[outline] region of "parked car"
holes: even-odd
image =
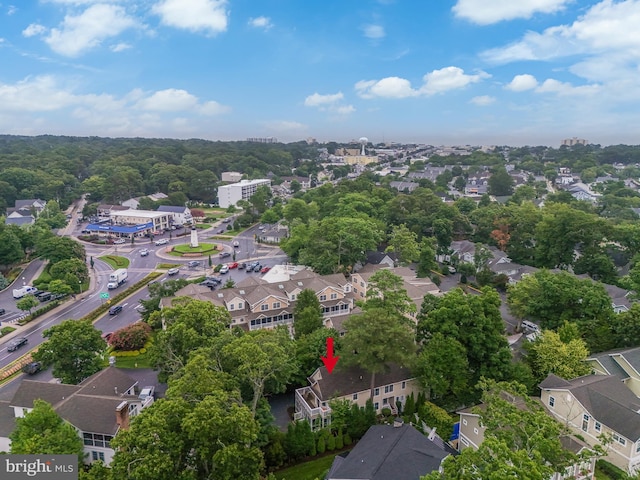
[[[148,256],[149,254],[149,250],[146,248],[144,248],[140,250],[140,256]]]
[[[17,350],[28,343],[28,339],[25,337],[19,337],[14,339],[14,340],[10,342],[7,348],[7,351],[12,352]]]
[[[6,312],[7,311],[3,308],[0,308],[0,315],[4,315]]]
[[[209,277],[206,277],[206,280],[211,282],[214,283],[218,284],[218,285],[222,283],[222,281],[220,278],[211,276],[207,276]]]
[[[53,293],[52,295],[51,293],[51,298],[49,299],[53,300],[51,301],[61,299],[67,296],[67,294],[61,293]]]
[[[163,238],[155,241],[155,245],[158,246],[167,244],[169,241],[168,239],[164,238]]]
[[[41,302],[45,302],[48,301],[52,299],[52,295],[50,292],[46,292],[42,291],[44,292],[40,292],[34,296]]]
[[[119,313],[123,310],[123,307],[120,305],[116,305],[109,308],[109,315],[115,315]]]
[[[167,275],[171,276],[175,275],[179,273],[179,268],[171,268],[167,271]]]
[[[270,271],[271,267],[267,266],[266,266],[261,269],[261,273],[266,273]]]
[[[187,265],[188,265],[189,268],[195,268],[200,266],[201,264],[201,262],[199,261],[195,261],[195,260],[193,261],[189,261]]]
[[[239,267],[239,264],[237,262],[233,262],[229,264],[228,265],[229,269],[235,269]]]
[[[155,387],[151,386],[145,386],[140,392],[138,399],[139,397],[139,399],[144,401],[147,397],[154,397]]]
[[[232,255],[228,252],[222,252],[219,254],[220,258],[226,258],[231,256]]]
[[[120,238],[116,240],[112,243],[117,244],[124,244],[126,243],[126,239],[122,238]]]
[[[205,279],[205,280],[199,283],[199,285],[209,287],[212,291],[218,284],[218,282],[211,281],[210,279]]]
[[[229,267],[227,265],[223,265],[220,270],[219,272],[222,274],[225,274],[229,272]]]
[[[246,268],[247,266],[247,264],[243,262],[238,264],[238,269],[242,270]]]
[[[538,325],[532,322],[525,320],[523,320],[521,324],[524,329],[529,330],[534,332],[538,332],[540,330],[539,329]]]
[[[31,362],[24,366],[22,369],[23,372],[29,375],[33,375],[39,372],[42,368],[42,366],[40,362]]]
[[[230,218],[226,218],[222,220],[222,223],[230,223],[231,221],[231,219]]]

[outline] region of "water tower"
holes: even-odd
[[[362,146],[361,151],[361,155],[364,156],[366,155],[365,151],[365,147],[368,143],[369,142],[367,137],[361,137],[359,140],[359,142]]]

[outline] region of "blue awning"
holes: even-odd
[[[111,225],[91,224],[87,225],[86,229],[94,232],[111,233],[128,234],[135,233],[146,230],[154,229],[153,222],[149,222],[145,224],[139,224],[131,226]]]

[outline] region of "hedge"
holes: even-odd
[[[18,325],[22,326],[41,316],[46,313],[60,305],[61,301],[55,300],[49,303],[43,307],[40,308],[23,318],[17,321]]]
[[[627,480],[630,478],[626,472],[613,464],[602,459],[598,459],[596,463],[596,467],[603,473],[607,475],[611,480]]]

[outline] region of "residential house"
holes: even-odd
[[[467,240],[463,240],[459,241],[453,241],[450,245],[449,252],[445,254],[436,254],[436,261],[440,263],[460,263],[464,262],[469,263],[474,263],[475,250],[476,248],[475,243]]]
[[[469,177],[466,183],[464,191],[465,195],[483,195],[488,193],[488,185],[489,175],[487,174],[483,174],[485,175]]]
[[[419,184],[414,182],[398,181],[393,181],[389,183],[390,187],[395,189],[400,192],[409,193],[413,192],[417,188],[419,187]]]
[[[294,420],[307,420],[314,431],[331,425],[332,410],[328,402],[334,400],[348,400],[363,408],[371,397],[371,374],[363,369],[358,367],[336,368],[330,375],[324,366],[317,369],[309,378],[310,385],[296,390]],[[421,389],[418,381],[412,374],[409,369],[394,364],[389,366],[388,370],[375,375],[373,403],[377,413],[381,413],[383,408],[389,408],[395,415],[398,410],[398,403],[404,404],[407,397],[413,394],[416,398]]]
[[[39,199],[26,199],[24,200],[16,200],[13,207],[8,208],[5,220],[5,224],[11,224],[19,226],[33,224],[38,216],[46,206],[46,201]]]
[[[595,192],[587,185],[581,182],[573,184],[566,188],[566,189],[572,196],[578,200],[586,201],[594,203],[601,197],[601,194]]]
[[[289,227],[282,222],[278,222],[278,223],[268,226],[256,234],[256,238],[259,242],[263,243],[272,244],[278,244],[283,239],[289,237]]]
[[[169,196],[161,192],[157,192],[149,195],[131,198],[122,202],[121,201],[121,205],[130,209],[138,209],[140,204],[140,199],[144,198],[148,198],[155,202],[169,198],[167,197]]]
[[[586,360],[592,369],[592,374],[615,376],[627,386],[636,396],[640,397],[640,347],[633,347],[635,348],[619,349],[600,353],[593,355]]]
[[[112,214],[128,210],[131,208],[122,205],[100,204],[97,208],[97,216],[103,218],[110,218]]]
[[[374,265],[385,265],[390,268],[396,267],[397,263],[397,256],[395,252],[375,251],[366,251],[366,263]]]
[[[135,395],[136,381],[131,378],[122,370],[112,367],[108,367],[76,385],[71,385],[29,380],[23,380],[8,405],[13,410],[12,414],[14,418],[21,418],[33,409],[34,401],[39,399],[48,402],[61,418],[73,426],[83,440],[86,457],[85,462],[89,463],[100,460],[107,465],[111,462],[114,452],[109,443],[120,429],[127,429],[131,418],[154,402],[153,396],[142,400]],[[8,438],[0,438],[0,444],[6,444]]]
[[[581,437],[590,447],[600,444],[602,435],[608,436],[612,440],[605,447],[607,453],[605,459],[633,475],[640,470],[640,400],[618,377],[609,375],[587,375],[569,381],[551,374],[540,384],[541,400],[555,418]]]
[[[482,425],[480,411],[484,408],[483,404],[474,407],[466,408],[458,412],[460,417],[459,424],[459,431],[457,443],[457,447],[460,452],[468,448],[478,449],[484,440],[486,431],[486,427]],[[588,460],[579,462],[568,467],[562,472],[557,472],[548,480],[592,480],[594,477],[596,456]],[[572,435],[563,435],[560,439],[562,446],[574,454],[578,455],[586,450],[590,450],[590,446],[585,442]],[[514,399],[514,404],[519,408],[525,408],[525,402],[520,399]]]
[[[185,206],[172,206],[162,205],[158,207],[157,212],[171,213],[172,219],[171,224],[183,225],[187,225],[191,224],[193,220],[190,209]]]
[[[227,310],[232,318],[232,325],[251,330],[256,330],[284,325],[291,326],[294,320],[293,313],[298,294],[307,288],[315,292],[322,308],[325,324],[329,325],[333,318],[349,315],[353,309],[354,301],[351,291],[351,283],[341,274],[321,276],[307,269],[299,270],[293,269],[284,281],[281,276],[271,276],[262,278],[248,277],[232,288],[212,291],[206,287],[189,285],[178,291],[173,298],[163,298],[160,306],[170,307],[174,298],[186,296],[210,302]],[[267,278],[273,278],[275,282],[269,283]]]
[[[443,461],[447,456],[457,454],[437,436],[426,436],[410,425],[404,424],[400,421],[396,421],[393,425],[375,425],[371,427],[353,449],[345,456],[336,456],[325,480],[350,480],[357,479],[380,480],[416,480],[429,473],[440,470]]]

